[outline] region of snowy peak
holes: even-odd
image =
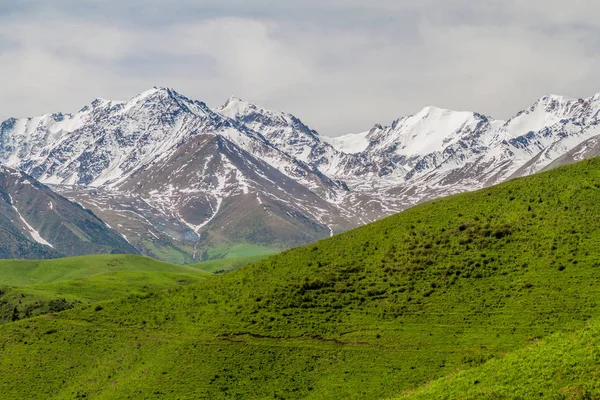
[[[169,98],[176,99],[180,98],[189,101],[186,97],[180,94],[175,90],[171,88],[166,87],[154,86],[154,87],[145,91],[130,99],[131,102],[135,102],[142,101],[146,99],[167,99]]]
[[[560,131],[564,129],[568,131],[577,130],[581,127],[588,124],[596,124],[599,118],[600,104],[600,95],[598,94],[586,99],[573,99],[562,96],[554,95],[547,95],[540,98],[528,109],[520,112],[514,117],[507,121],[503,128],[510,136],[515,138],[532,133],[538,132],[551,127],[556,131]],[[574,124],[576,127],[570,126]]]
[[[239,114],[243,113],[242,110],[249,106],[257,107],[250,103],[245,102],[241,98],[232,95],[218,110],[218,111],[227,116],[231,118],[235,118]]]
[[[329,145],[321,143],[317,132],[308,127],[299,119],[290,113],[268,110],[235,97],[231,97],[226,103],[214,111],[253,131],[258,132],[277,148],[303,162],[311,164],[317,162],[316,158],[321,152],[312,150]]]
[[[190,240],[196,249],[205,238],[236,238],[248,226],[260,226],[261,231],[245,236],[250,242],[256,238],[295,238],[285,243],[302,243],[386,216],[427,199],[478,188],[507,179],[540,171],[566,153],[570,160],[597,153],[596,142],[600,134],[600,94],[587,99],[571,99],[554,95],[544,96],[509,121],[499,121],[478,113],[445,109],[431,106],[393,121],[389,126],[375,125],[370,131],[332,138],[322,137],[292,114],[267,109],[233,96],[217,109],[211,110],[203,102],[190,99],[170,88],[154,87],[126,101],[95,100],[74,115],[56,113],[34,118],[6,120],[0,124],[0,162],[20,170],[47,184],[61,184],[60,190],[102,215],[111,225],[119,226],[125,218],[136,227],[121,228],[120,232],[148,249],[155,248],[142,244],[154,238],[167,246],[165,254],[176,248],[186,254]]]
[[[549,94],[540,98],[528,109],[519,113],[517,116],[527,113],[543,112],[564,117],[572,117],[587,111],[591,108],[597,108],[600,104],[600,93],[585,99],[576,99],[558,95]]]
[[[165,156],[192,136],[199,133],[216,135],[227,132],[231,125],[228,120],[210,110],[204,103],[191,100],[171,89],[155,87],[125,102],[96,99],[75,115],[54,114],[36,118],[5,121],[2,125],[0,140],[0,160],[11,166],[25,170],[46,183],[100,185],[119,180],[143,166]]]
[[[600,121],[600,95],[586,99],[569,99],[562,96],[548,95],[539,99],[529,108],[508,121],[495,120],[479,113],[450,110],[432,106],[426,107],[417,113],[397,119],[389,126],[376,125],[369,132],[324,139],[338,150],[347,153],[362,154],[361,160],[367,160],[357,169],[347,165],[341,170],[355,174],[365,174],[375,179],[383,178],[391,182],[395,179],[414,180],[429,173],[439,174],[443,171],[450,171],[471,165],[478,160],[483,160],[497,169],[493,176],[495,182],[503,174],[499,171],[510,165],[522,165],[542,151],[546,151],[545,156],[529,168],[527,173],[538,171],[547,162],[594,132]]]
[[[477,113],[450,110],[429,105],[415,114],[396,119],[390,126],[375,125],[370,131],[333,138],[322,138],[293,114],[268,110],[232,95],[221,107],[213,111],[203,102],[192,100],[167,87],[154,87],[124,102],[97,99],[74,115],[56,113],[36,118],[4,121],[0,127],[0,159],[11,166],[25,169],[44,181],[51,183],[104,184],[121,178],[148,164],[166,156],[196,134],[222,135],[252,154],[272,163],[289,176],[307,176],[292,165],[297,162],[304,163],[335,179],[352,178],[354,174],[372,173],[381,176],[397,171],[402,177],[416,167],[422,172],[436,168],[453,157],[463,160],[505,144],[526,151],[518,157],[524,157],[550,144],[556,135],[540,134],[543,138],[532,138],[531,134],[550,127],[564,136],[576,131],[584,124],[597,123],[600,95],[584,100],[576,100],[554,95],[544,96],[529,108],[508,121],[498,121]],[[496,151],[516,152],[511,148]]]
[[[469,112],[455,111],[434,107],[427,107],[413,115],[401,118],[393,122],[391,126],[385,127],[377,126],[371,130],[367,136],[369,144],[366,150],[370,152],[381,153],[392,153],[410,158],[414,157],[425,156],[432,153],[445,151],[444,149],[465,137],[476,135],[480,125],[496,123],[495,121],[480,114]]]
[[[217,112],[231,119],[235,120],[249,116],[255,113],[262,114],[269,114],[273,115],[273,112],[268,112],[254,104],[244,101],[240,98],[235,96],[231,96],[223,105],[215,110]]]
[[[270,132],[278,128],[280,133],[286,130],[294,130],[312,136],[318,136],[318,133],[307,126],[298,118],[291,114],[279,111],[268,110],[249,102],[244,101],[237,97],[232,96],[220,107],[216,111],[220,114],[237,121],[251,128],[267,128]],[[255,129],[256,131],[264,134],[263,129]]]
[[[451,110],[432,106],[424,108],[415,114],[402,117],[396,120],[388,127],[377,123],[370,131],[336,137],[322,137],[322,139],[341,152],[352,154],[366,152],[382,161],[381,158],[390,155],[407,158],[423,157],[436,152],[442,152],[447,148],[468,136],[477,135],[483,126],[500,126],[504,121],[497,121],[477,113]]]
[[[113,112],[130,115],[141,112],[142,110],[151,111],[155,113],[189,112],[204,116],[211,113],[210,109],[203,102],[190,100],[173,89],[165,87],[154,87],[137,95],[126,101],[114,101],[101,98],[97,98],[89,104],[83,107],[78,114],[88,113],[94,115],[109,112]]]
[[[247,102],[235,96],[231,96],[222,106],[215,110],[218,113],[234,120],[247,122],[261,121],[261,122],[279,126],[283,125],[290,124],[294,117],[292,115],[277,111],[268,110],[249,102]]]
[[[426,106],[420,111],[414,115],[409,117],[413,117],[419,120],[429,119],[434,120],[438,120],[453,115],[466,117],[474,115],[472,112],[464,111],[457,111],[438,107],[434,106]]]
[[[54,118],[44,117],[33,123],[29,120],[8,121],[3,125],[0,146],[0,159],[12,166],[26,171],[45,183],[89,186],[118,185],[133,174],[167,158],[196,135],[221,136],[231,141],[244,150],[276,167],[286,175],[298,180],[313,190],[329,190],[337,185],[305,163],[306,159],[296,158],[283,146],[275,146],[258,131],[273,135],[284,143],[298,144],[299,140],[288,140],[288,136],[298,136],[301,140],[304,127],[293,117],[282,113],[270,112],[240,100],[231,100],[229,106],[244,113],[235,121],[208,108],[204,102],[191,100],[169,88],[156,87],[140,94],[125,102],[115,102],[97,99],[77,114],[68,118]],[[309,139],[301,151],[310,152],[312,143]],[[261,126],[240,122],[246,116]]]
[[[192,100],[182,95],[173,89],[164,87],[154,87],[129,100],[123,104],[123,112],[127,112],[133,109],[142,109],[151,110],[160,113],[192,113],[198,116],[210,116],[211,110],[202,102]]]

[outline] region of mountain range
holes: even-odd
[[[481,114],[428,107],[415,114],[395,120],[390,126],[375,125],[370,131],[333,138],[320,135],[292,114],[268,110],[234,97],[215,109],[167,88],[156,87],[124,102],[97,99],[74,114],[50,113],[37,118],[9,119],[0,124],[0,162],[42,183],[63,196],[90,210],[129,242],[133,251],[169,261],[187,263],[226,254],[228,247],[242,243],[265,249],[281,249],[305,244],[387,216],[424,201],[459,192],[469,191],[600,154],[600,93],[587,99],[570,99],[552,95],[544,96],[509,120],[501,121]]]

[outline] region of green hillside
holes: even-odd
[[[171,264],[144,257],[132,255],[92,255],[79,257],[45,260],[0,260],[0,285],[25,286],[36,284],[46,284],[60,281],[84,278],[105,273],[132,271],[183,273],[195,273],[197,268]]]
[[[202,264],[195,268],[170,264],[135,255],[93,255],[71,258],[36,261],[14,260],[0,260],[0,324],[52,312],[57,312],[98,301],[112,300],[133,294],[143,294],[204,281],[210,275],[199,268]]]
[[[530,399],[534,398],[583,400],[588,399],[600,398],[600,321],[596,320],[585,328],[574,333],[557,333],[540,342],[536,341],[526,348],[510,354],[504,358],[487,362],[483,366],[464,371],[446,378],[430,383],[424,388],[406,394],[397,399],[427,400],[432,399],[448,400],[459,399],[469,400],[490,399]]]
[[[267,258],[274,253],[272,253],[259,255],[243,256],[211,260],[189,265],[191,267],[212,273],[222,273],[234,271],[246,265],[258,262]]]
[[[600,160],[596,159],[510,182],[489,189],[422,204],[406,212],[311,245],[281,253],[266,260],[198,284],[106,302],[100,307],[84,307],[0,326],[0,391],[5,398],[198,399],[245,398],[379,399],[396,397],[434,380],[485,364],[482,368],[555,333],[582,330],[593,317],[600,317],[597,305],[600,298]],[[560,399],[561,391],[573,390],[556,386],[546,393]]]

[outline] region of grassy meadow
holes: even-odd
[[[295,399],[486,398],[592,398],[599,396],[597,346],[600,291],[600,160],[594,159],[479,191],[425,203],[397,215],[302,248],[288,250],[238,270],[196,283],[132,294],[113,300],[17,321],[0,326],[0,391],[6,399],[62,399],[85,398],[110,399],[232,399],[262,398]],[[12,281],[44,286],[53,282],[32,282],[30,275],[18,273]]]

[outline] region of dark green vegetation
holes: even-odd
[[[455,379],[432,385],[430,389],[443,391],[446,382],[462,396],[465,381],[472,378],[491,388],[493,378],[508,385],[493,398],[511,397],[511,387],[526,387],[527,379],[543,381],[553,378],[551,371],[561,371],[553,362],[562,358],[552,350],[576,347],[569,365],[581,361],[585,367],[569,369],[550,385],[532,385],[546,398],[569,398],[573,392],[599,396],[598,386],[587,384],[586,372],[597,373],[598,357],[587,345],[597,343],[596,324],[582,331],[590,319],[599,316],[600,284],[600,160],[595,159],[476,192],[423,204],[398,215],[303,248],[286,251],[261,262],[199,284],[103,303],[101,308],[90,306],[0,326],[0,391],[5,398],[187,398],[252,398],[377,399],[394,397],[412,391],[433,380],[476,367]],[[547,369],[525,353],[510,354],[541,340],[546,344],[535,351],[547,351]],[[505,378],[512,361],[533,372]],[[564,333],[543,341],[559,331]],[[531,392],[521,391],[523,399]]]
[[[63,259],[36,261],[12,260],[0,260],[0,324],[43,314],[58,312],[99,301],[112,300],[134,294],[141,295],[167,289],[201,282],[211,276],[200,268],[204,265],[199,263],[196,268],[170,264],[135,255],[94,255]]]

